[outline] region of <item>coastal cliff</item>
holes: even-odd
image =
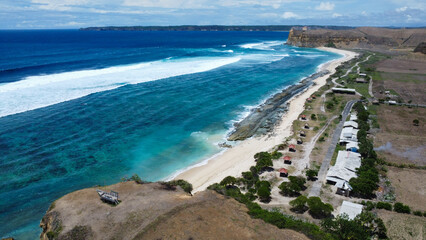
[[[234,200],[209,190],[197,193],[193,197],[178,187],[172,189],[161,183],[150,183],[138,184],[132,181],[100,188],[106,191],[113,190],[119,193],[121,202],[115,207],[100,200],[95,188],[84,189],[68,194],[54,202],[41,221],[40,225],[43,230],[40,239],[46,240],[59,239],[85,240],[96,239],[280,239],[285,235],[286,239],[303,240],[309,239],[304,235],[291,230],[279,229],[258,219],[253,219],[248,215],[246,206]]]
[[[312,48],[317,47],[332,47],[352,49],[357,48],[381,48],[385,49],[396,48],[414,48],[426,38],[426,29],[394,29],[384,28],[364,27],[353,29],[340,30],[326,29],[312,29],[308,27],[295,27],[290,30],[287,43],[289,45],[300,47],[308,47]]]

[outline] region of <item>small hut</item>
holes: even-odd
[[[312,98],[307,98],[308,103],[309,102],[312,102]]]
[[[300,116],[301,120],[307,120],[306,115],[302,115]]]
[[[303,143],[302,139],[298,138],[300,139],[297,139],[297,144],[303,144]]]
[[[284,159],[284,163],[287,164],[291,164],[292,163],[291,158],[290,156],[285,156]]]
[[[300,135],[299,133],[300,137],[306,137],[306,133],[304,131],[300,131]]]
[[[316,99],[316,95],[314,93],[311,97],[312,99]]]
[[[296,152],[296,149],[294,144],[290,144],[292,145],[289,145],[289,151],[292,152]]]
[[[111,191],[110,192],[110,193],[100,190],[96,189],[98,190],[96,190],[99,196],[103,202],[111,203],[112,204],[117,205],[119,202],[119,197],[117,192]]]
[[[305,129],[310,129],[309,123],[308,125],[307,122],[304,126]]]
[[[287,169],[283,168],[281,168],[280,170],[279,168],[280,177],[288,177],[288,173]]]

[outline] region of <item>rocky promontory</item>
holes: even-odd
[[[208,190],[196,193],[194,196],[184,191],[179,187],[171,188],[163,183],[146,183],[140,184],[130,181],[100,188],[101,190],[118,192],[120,201],[119,205],[111,205],[101,201],[95,188],[89,188],[70,193],[55,201],[42,219],[40,226],[43,230],[40,239],[47,240],[58,239],[83,240],[100,239],[104,240],[111,239],[281,239],[284,235],[286,239],[301,240],[308,240],[306,236],[291,230],[281,229],[257,219],[253,219],[247,214],[248,210],[246,206],[232,199]]]
[[[327,29],[314,29],[307,27],[295,27],[290,30],[287,42],[288,45],[303,47],[333,47],[350,49],[361,48],[381,48],[385,49],[396,48],[414,48],[426,38],[426,28],[410,29],[402,28],[398,29],[367,27],[363,27],[352,29],[339,30]]]
[[[304,79],[300,83],[289,87],[274,95],[258,107],[252,110],[248,116],[240,122],[234,125],[235,129],[228,137],[229,141],[243,140],[251,137],[255,135],[261,135],[270,132],[277,122],[281,119],[283,114],[287,111],[288,100],[295,95],[301,92],[313,84],[313,80],[329,73],[328,71],[321,71]]]

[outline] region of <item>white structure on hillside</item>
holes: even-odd
[[[348,215],[349,219],[352,220],[363,211],[363,205],[354,203],[347,201],[343,201],[340,210],[339,215],[345,214]]]
[[[358,129],[358,123],[354,121],[345,121],[344,123],[344,127],[352,127],[356,129]]]
[[[350,116],[350,121],[357,121],[358,120],[357,115],[352,113]]]

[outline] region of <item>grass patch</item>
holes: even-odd
[[[368,91],[368,88],[369,84],[365,83],[347,83],[346,86],[348,88],[352,88],[356,90],[359,93],[366,98],[370,98],[371,97]]]

